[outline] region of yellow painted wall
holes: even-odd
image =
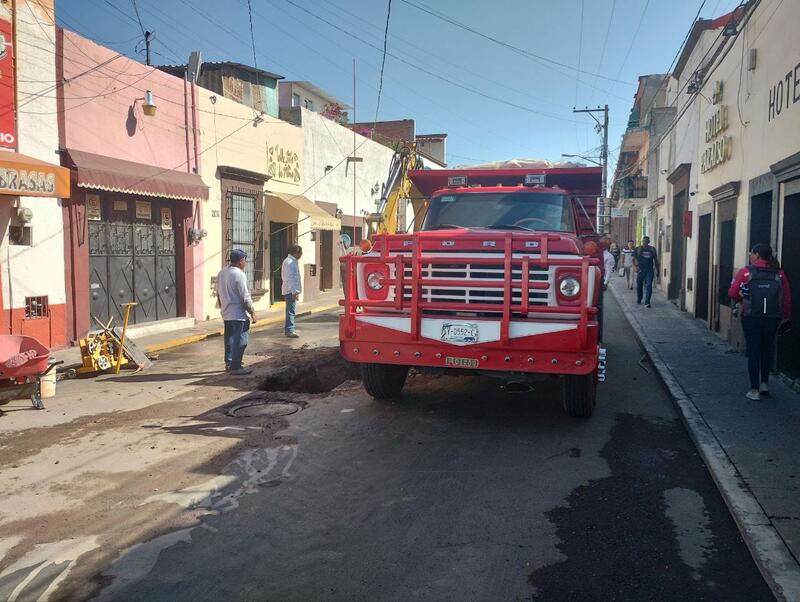
[[[200,278],[203,288],[203,318],[219,318],[219,311],[216,307],[216,296],[210,281],[226,263],[222,253],[225,221],[222,212],[222,191],[217,166],[230,166],[260,173],[275,174],[264,186],[264,191],[297,194],[303,193],[303,134],[301,128],[267,115],[262,116],[260,123],[254,125],[255,113],[252,109],[203,89],[199,89],[199,124],[202,154],[201,161],[201,176],[209,188],[209,200],[203,204],[202,227],[208,231],[207,237],[200,243],[203,248],[203,260]],[[295,222],[304,216],[283,202],[268,198],[266,204],[265,240],[269,238],[269,221]],[[269,308],[270,291],[254,303],[257,311]],[[284,155],[297,156],[296,162],[286,161],[280,166],[274,159],[282,149]],[[265,288],[269,288],[269,262],[267,253],[265,272]],[[309,248],[303,250],[307,257],[314,257],[313,244],[309,240]],[[270,148],[273,160],[270,164]]]

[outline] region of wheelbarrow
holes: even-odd
[[[57,366],[64,363],[51,358],[49,349],[43,345],[35,338],[23,335],[0,335],[0,405],[15,399],[30,398],[35,409],[44,409],[42,398],[42,380],[54,372]]]

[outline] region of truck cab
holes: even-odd
[[[594,409],[597,383],[605,378],[605,353],[599,345],[598,309],[602,264],[593,221],[594,202],[600,187],[600,170],[593,168],[536,170],[459,170],[410,172],[411,179],[424,198],[417,200],[418,232],[376,235],[371,252],[343,258],[346,269],[344,312],[340,319],[340,348],[344,358],[361,364],[365,388],[376,399],[399,396],[410,367],[464,374],[485,373],[516,381],[558,376],[563,382],[563,406],[571,416],[588,417]]]

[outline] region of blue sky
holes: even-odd
[[[572,114],[572,107],[610,104],[610,145],[612,160],[628,117],[638,75],[666,71],[702,2],[695,0],[392,0],[387,57],[378,119],[415,118],[418,133],[447,132],[450,165],[524,157],[559,159],[561,153],[596,153],[600,140],[588,115]],[[374,120],[388,0],[252,0],[257,66],[292,79],[309,80],[350,105],[352,101],[352,61],[357,61],[356,119]],[[155,32],[153,64],[186,62],[190,50],[201,50],[205,60],[228,60],[253,64],[246,0],[135,0],[144,27]],[[61,24],[118,51],[144,61],[132,0],[56,0],[56,12]],[[528,52],[526,56],[477,36],[411,6],[412,2]],[[701,17],[716,17],[732,9],[739,0],[705,0]]]

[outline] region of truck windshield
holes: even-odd
[[[563,232],[574,232],[574,227],[572,207],[569,197],[559,194],[524,192],[492,193],[479,193],[444,194],[431,200],[422,229],[426,231],[462,227],[519,230],[533,230]]]

